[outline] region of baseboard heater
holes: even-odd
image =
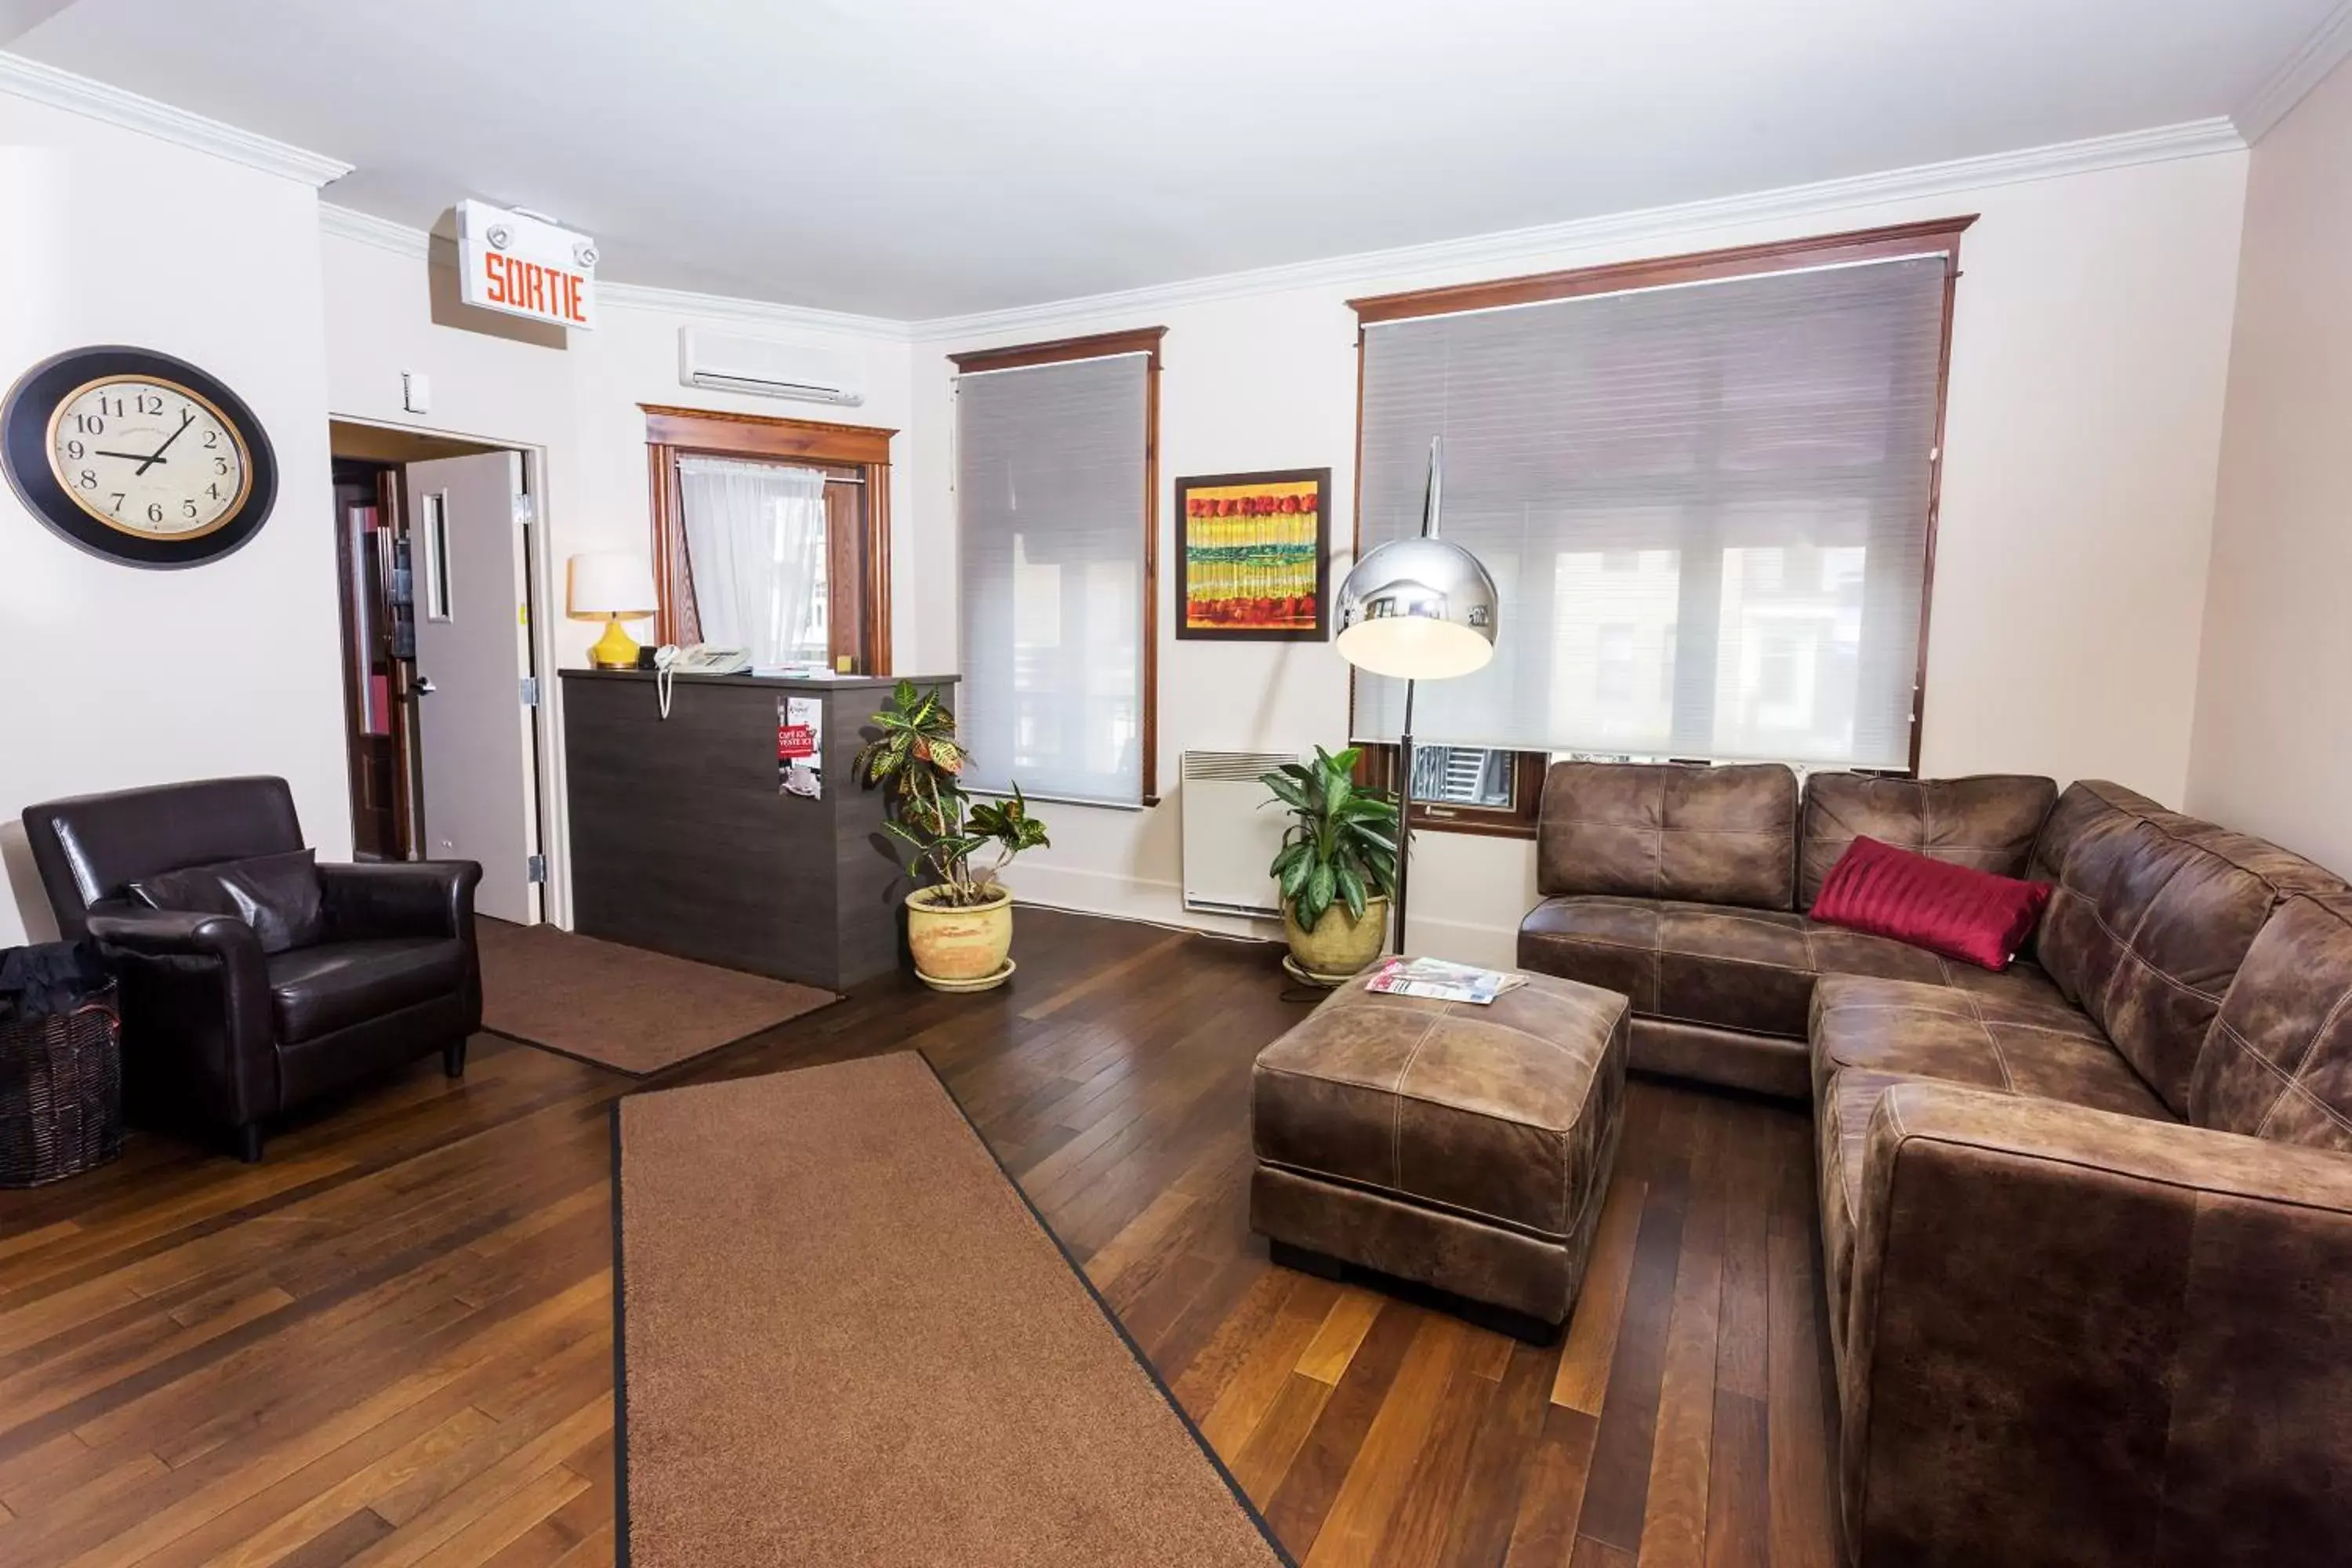
[[[1189,751],[1182,753],[1181,768],[1183,905],[1188,910],[1272,920],[1281,918],[1276,885],[1266,869],[1279,849],[1288,816],[1260,781],[1261,774],[1301,759],[1293,754],[1247,752]]]

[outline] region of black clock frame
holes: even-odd
[[[167,354],[124,345],[100,345],[67,351],[46,359],[21,376],[0,405],[0,458],[11,488],[27,509],[67,542],[102,558],[141,567],[170,569],[197,565],[224,557],[248,542],[268,518],[276,498],[278,476],[274,449],[251,408],[221,381],[194,365]],[[201,535],[181,539],[153,539],[109,525],[84,510],[58,484],[48,462],[49,424],[60,403],[76,389],[94,380],[119,375],[142,376],[182,385],[208,400],[244,442],[250,478],[245,498],[236,510]]]

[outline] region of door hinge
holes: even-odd
[[[538,678],[520,678],[520,698],[521,705],[526,708],[536,709],[540,702],[540,687]]]
[[[519,525],[526,525],[535,521],[535,507],[532,496],[527,493],[517,493],[512,498],[512,521]]]
[[[544,854],[532,854],[527,858],[527,882],[530,884],[544,884],[547,880],[547,863]]]

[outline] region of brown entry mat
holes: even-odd
[[[838,1000],[832,992],[580,936],[546,924],[528,927],[477,917],[486,1029],[633,1075],[653,1073]]]
[[[1268,1568],[1291,1562],[919,1054],[902,1054],[623,1098],[614,1108],[622,1563],[645,1568],[984,1566],[988,1568]]]

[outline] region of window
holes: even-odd
[[[1963,220],[1789,245],[1355,302],[1362,323],[1360,549],[1418,529],[1430,437],[1445,437],[1444,534],[1475,552],[1495,577],[1502,602],[1496,658],[1479,673],[1423,688],[1415,730],[1423,742],[1531,755],[1565,752],[1901,770],[1913,764],[1950,291]],[[1402,729],[1403,684],[1355,672],[1354,729],[1360,740],[1392,741]]]
[[[857,673],[889,674],[888,444],[895,432],[887,429],[646,405],[654,510],[654,557],[660,607],[656,634],[663,642],[742,647],[761,665],[846,660]]]
[[[962,681],[958,700],[959,731],[972,757],[967,782],[984,792],[1020,788],[1040,798],[1128,806],[1154,804],[1156,763],[1153,745],[1156,388],[1160,329],[1033,347],[958,355],[956,456]]]

